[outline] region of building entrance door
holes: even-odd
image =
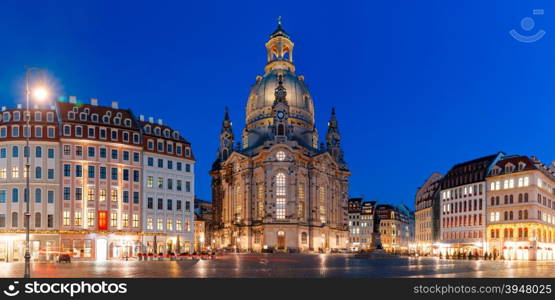
[[[277,248],[280,249],[285,249],[285,233],[282,231],[278,231],[277,236]]]
[[[105,239],[97,239],[96,242],[96,260],[99,261],[104,261],[106,260],[107,252],[107,240]]]

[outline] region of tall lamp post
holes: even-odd
[[[31,94],[30,83],[30,78],[33,72],[41,72],[41,68],[31,67],[27,67],[25,76],[26,84],[25,90],[26,98],[26,109],[25,113],[26,123],[26,129],[24,133],[26,137],[26,144],[24,152],[26,159],[26,188],[24,196],[26,201],[25,225],[26,229],[25,257],[25,265],[24,278],[30,278],[30,262],[31,258],[30,251],[30,151],[30,137],[32,132],[30,126],[30,120],[31,116],[29,108],[29,103]],[[34,89],[33,88],[32,96],[38,100],[44,100],[48,95],[47,89],[41,84]]]

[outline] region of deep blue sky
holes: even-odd
[[[263,70],[266,58],[264,44],[276,25],[276,16],[283,15],[283,24],[296,44],[294,58],[298,73],[305,75],[315,101],[317,122],[322,139],[331,107],[336,105],[346,158],[352,170],[351,195],[388,202],[412,204],[416,189],[433,170],[444,173],[455,163],[500,151],[537,156],[546,162],[555,159],[555,83],[555,8],[551,1],[388,1],[280,2],[128,1],[1,1],[0,6],[0,103],[11,106],[22,99],[23,66],[28,65],[44,67],[56,83],[58,95],[75,95],[84,100],[96,96],[103,105],[118,99],[121,108],[131,107],[135,113],[160,118],[183,133],[192,143],[198,160],[196,190],[201,199],[211,199],[208,171],[214,159],[224,107],[229,105],[236,135],[240,135],[249,87]],[[524,34],[519,21],[528,15],[534,18],[536,26],[531,33],[543,28],[548,33],[532,45],[518,42],[507,34],[513,28]],[[532,16],[532,9],[545,9],[544,16]]]

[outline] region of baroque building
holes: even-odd
[[[0,122],[0,261],[22,261],[25,250],[26,202],[29,201],[30,253],[33,261],[54,261],[60,253],[68,254],[77,260],[101,260],[134,257],[141,253],[159,253],[192,252],[194,233],[194,158],[190,144],[179,132],[159,122],[145,122],[144,117],[136,118],[130,109],[120,109],[115,101],[109,106],[101,106],[94,97],[89,103],[80,102],[75,96],[70,96],[68,102],[60,101],[29,108],[29,117],[21,104],[12,110],[2,106]],[[30,172],[26,172],[26,157],[29,157]],[[25,146],[26,137],[30,138],[28,150]],[[26,179],[29,179],[30,191],[26,190]],[[25,125],[28,117],[30,126]]]
[[[334,109],[329,122],[326,143],[319,144],[315,121],[313,101],[303,76],[296,75],[292,57],[294,44],[279,22],[278,26],[266,44],[267,60],[263,76],[256,76],[256,82],[251,88],[246,107],[246,126],[242,132],[242,141],[236,144],[229,115],[226,109],[220,137],[220,145],[211,171],[214,212],[214,238],[216,247],[230,247],[242,251],[278,250],[283,251],[322,251],[348,247],[347,209],[349,169],[343,158],[343,153],[340,143],[341,139]]]

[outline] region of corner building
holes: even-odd
[[[2,108],[0,127],[0,261],[9,262],[24,262],[25,247],[26,203],[28,196],[30,200],[30,242],[31,260],[36,261],[53,261],[57,256],[59,245],[59,186],[60,180],[58,123],[55,106],[30,108],[29,129],[26,124],[25,109],[19,104],[16,109],[10,109]],[[25,193],[27,176],[29,176],[30,187],[29,196]],[[30,170],[28,175],[26,171],[26,158],[29,154]],[[29,151],[26,151],[26,136],[30,136]]]
[[[246,126],[242,132],[242,141],[236,145],[229,116],[226,112],[222,127],[217,158],[210,173],[212,177],[212,192],[214,209],[215,243],[218,248],[228,247],[243,251],[323,251],[348,247],[347,207],[349,170],[344,160],[338,124],[334,110],[329,122],[326,143],[319,144],[317,131],[315,127],[313,101],[303,76],[296,75],[292,57],[294,45],[289,36],[279,24],[266,44],[267,62],[264,75],[257,77],[248,97],[246,108]]]
[[[553,197],[555,189],[555,166],[547,167],[534,157],[520,156],[509,156],[496,163],[491,170],[487,179],[488,193],[488,216],[487,237],[488,253],[509,260],[555,260],[555,201]]]
[[[179,132],[164,124],[160,118],[156,124],[153,118],[149,118],[147,122],[142,115],[139,116],[144,138],[143,144],[144,150],[143,166],[144,170],[143,190],[144,194],[143,210],[144,214],[143,225],[144,236],[143,243],[146,248],[146,253],[188,253],[193,251],[194,231],[194,160],[189,142],[182,137]]]

